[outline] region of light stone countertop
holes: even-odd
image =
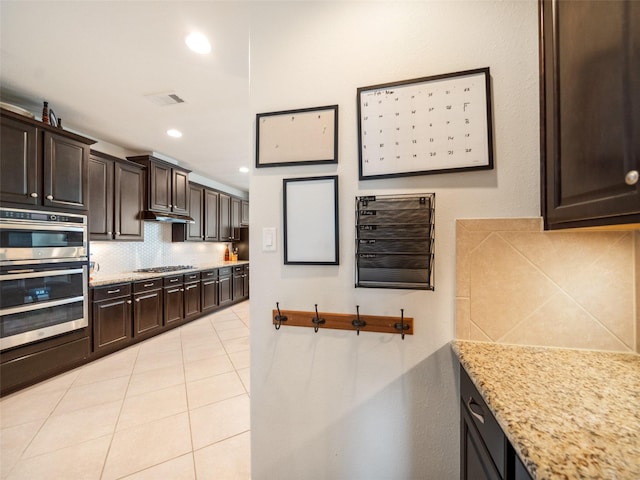
[[[187,273],[197,271],[202,271],[211,269],[224,267],[249,264],[251,262],[239,260],[240,261],[224,261],[216,263],[193,265],[193,268],[189,269],[168,272],[152,273],[128,272],[124,272],[116,274],[102,275],[98,272],[94,273],[92,278],[89,282],[89,287],[96,287],[116,284],[121,283],[134,282],[151,278],[155,278],[174,275]]]
[[[480,392],[519,456],[535,479],[597,479],[640,480],[640,356],[636,354],[510,345],[456,340],[451,344],[461,363]]]

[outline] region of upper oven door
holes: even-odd
[[[87,254],[87,232],[86,223],[76,223],[55,221],[15,220],[3,218],[0,221],[0,265],[23,264],[38,262],[60,262],[80,260],[86,260]]]

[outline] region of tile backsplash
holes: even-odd
[[[164,265],[209,264],[223,261],[226,243],[208,242],[187,242],[175,243],[171,242],[171,224],[166,223],[144,222],[144,242],[91,241],[90,246],[91,260],[99,263],[101,269],[92,276],[97,278],[101,275],[110,275],[142,268],[153,267]]]
[[[542,218],[522,219],[482,219],[458,220],[456,226],[456,337],[462,339],[521,344],[622,351],[640,351],[640,320],[636,305],[640,299],[640,259],[640,231],[543,231]]]

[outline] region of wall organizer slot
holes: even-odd
[[[422,194],[361,196],[356,197],[356,262],[355,287],[361,287],[434,290],[434,232],[435,192]]]
[[[358,336],[360,332],[376,332],[398,334],[404,339],[404,335],[413,335],[413,318],[404,316],[404,309],[401,309],[401,315],[396,317],[392,316],[361,315],[357,305],[355,314],[319,312],[315,304],[315,311],[304,311],[280,310],[279,306],[272,311],[272,322],[278,330],[284,324],[282,319],[286,318],[286,326],[312,327],[316,333],[324,328],[355,331]]]

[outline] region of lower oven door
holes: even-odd
[[[88,284],[87,277],[88,267],[85,261],[66,263],[10,266],[2,266],[0,272],[0,351],[83,328],[88,325]]]

